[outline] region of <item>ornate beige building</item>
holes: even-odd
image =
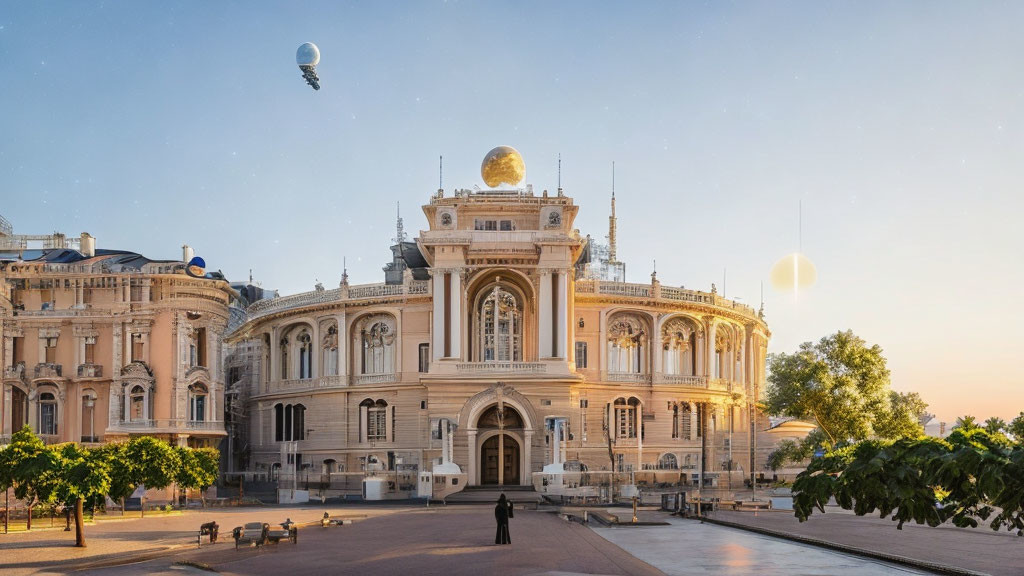
[[[153,261],[133,252],[95,249],[95,239],[85,233],[75,240],[56,234],[49,236],[15,236],[9,224],[0,229],[0,303],[3,379],[0,401],[0,444],[26,423],[48,443],[72,441],[93,444],[139,435],[153,435],[180,444],[216,446],[225,434],[223,418],[223,378],[220,357],[232,291],[220,275],[186,276],[186,262],[192,259],[191,249],[184,247],[182,261]]]
[[[425,471],[461,473],[469,485],[531,485],[544,470],[675,470],[688,483],[704,475],[707,484],[736,474],[741,479],[764,467],[754,459],[754,409],[765,379],[765,353],[770,333],[759,312],[717,294],[661,285],[653,273],[650,283],[636,284],[595,278],[590,242],[572,227],[579,208],[564,192],[535,194],[529,187],[484,191],[457,190],[449,197],[440,189],[423,208],[427,226],[413,242],[406,242],[400,227],[386,283],[354,286],[344,276],[341,286],[256,302],[247,309],[248,320],[229,339],[258,344],[258,366],[248,394],[248,470],[275,480],[293,469],[332,488],[338,476]]]

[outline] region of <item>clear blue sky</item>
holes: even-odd
[[[616,160],[621,251],[632,281],[648,281],[653,258],[663,283],[707,289],[727,271],[726,295],[756,306],[772,263],[797,248],[797,204],[804,204],[803,251],[818,265],[819,283],[799,298],[764,290],[773,351],[792,351],[798,344],[847,327],[886,349],[896,389],[920,391],[944,420],[966,413],[1011,417],[1024,408],[1024,379],[1020,368],[1024,247],[1021,232],[1024,136],[1024,2],[591,3],[453,2],[409,3],[91,2],[5,2],[0,15],[0,208],[19,233],[91,232],[101,247],[131,249],[155,258],[175,258],[184,242],[232,279],[255,278],[288,294],[338,282],[344,255],[354,282],[380,282],[393,230],[395,202],[400,200],[410,232],[426,227],[420,207],[437,187],[437,155],[445,155],[445,189],[478,184],[480,159],[494,145],[515,145],[527,160],[528,180],[538,190],[556,188],[556,155],[563,154],[563,187],[582,207],[577,227],[599,238],[606,233],[611,161]],[[320,45],[321,92],[306,87],[294,62],[295,49],[306,40]]]

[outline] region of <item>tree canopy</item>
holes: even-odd
[[[801,521],[806,520],[816,509],[822,512],[829,499],[834,497],[839,506],[861,515],[876,513],[896,521],[899,529],[907,521],[936,526],[948,521],[959,527],[976,527],[980,521],[987,521],[994,531],[1004,528],[1024,535],[1024,445],[1010,443],[1001,435],[996,436],[979,427],[960,426],[946,439],[926,437],[891,440],[868,440],[839,448],[813,460],[805,471],[799,474],[794,486],[794,512]]]
[[[26,426],[13,434],[11,443],[0,448],[0,489],[14,488],[16,498],[25,500],[29,507],[42,502],[58,502],[75,510],[77,546],[85,546],[82,516],[83,503],[101,503],[106,495],[118,501],[128,497],[139,485],[159,489],[176,482],[184,488],[207,488],[215,483],[219,470],[219,452],[211,448],[172,447],[162,440],[145,436],[90,449],[71,443],[48,446]]]
[[[830,449],[840,445],[875,437],[884,438],[914,437],[924,433],[918,420],[928,406],[917,393],[901,393],[890,390],[890,373],[879,345],[869,345],[851,331],[842,331],[822,338],[818,343],[804,342],[794,354],[774,354],[769,357],[769,373],[766,400],[767,411],[771,414],[813,421],[818,428],[801,442],[782,442],[770,459],[769,464],[775,467],[788,460],[804,460],[818,448]]]

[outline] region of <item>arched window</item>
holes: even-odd
[[[288,363],[289,358],[288,355],[288,350],[289,342],[286,336],[279,341],[280,357],[280,378],[283,380],[288,378],[288,372],[289,368]]]
[[[95,407],[97,395],[94,390],[88,389],[83,391],[82,400],[81,429],[82,436],[81,441],[93,443],[99,441],[96,435],[95,418]]]
[[[388,413],[394,411],[389,409],[387,402],[381,399],[374,401],[369,398],[360,403],[360,420],[361,436],[368,442],[383,441],[387,441],[389,436],[389,422]]]
[[[305,406],[301,404],[297,404],[292,407],[293,411],[293,425],[291,439],[294,440],[305,440],[305,427],[304,420]]]
[[[284,406],[280,403],[274,404],[274,438],[276,442],[284,441]]]
[[[673,420],[672,425],[672,438],[692,439],[691,406],[688,402],[672,403]]]
[[[207,420],[207,405],[208,389],[204,384],[196,383],[189,386],[189,420],[196,422],[203,422]]]
[[[648,343],[648,336],[643,322],[638,316],[630,314],[622,314],[613,317],[608,328],[608,372],[615,373],[621,373],[644,374],[648,373],[647,357]]]
[[[322,354],[323,374],[326,376],[333,376],[338,374],[338,338],[337,327],[332,325],[328,329],[322,343]]]
[[[674,470],[678,469],[678,462],[675,454],[671,453],[667,453],[662,455],[659,459],[657,466],[658,469],[667,470]]]
[[[662,329],[662,369],[664,374],[671,375],[693,376],[697,374],[696,363],[697,356],[696,351],[696,335],[699,329],[691,320],[680,318],[674,318],[665,323]]]
[[[636,438],[637,434],[640,401],[636,397],[631,397],[627,400],[620,397],[614,401],[614,422],[616,438]]]
[[[47,392],[43,392],[39,394],[38,408],[39,412],[39,434],[44,435],[58,435],[58,413],[56,397],[53,393]]]
[[[516,295],[499,285],[494,286],[481,301],[477,313],[477,335],[480,353],[479,361],[522,361],[523,309]]]
[[[299,363],[298,370],[300,379],[307,379],[312,377],[312,357],[313,359],[311,337],[308,332],[304,331],[298,335],[297,340],[299,348]]]
[[[394,374],[395,345],[396,344],[393,320],[390,316],[374,316],[365,322],[359,336],[362,350],[362,374]]]
[[[130,390],[129,397],[129,412],[127,420],[131,422],[143,421],[149,419],[147,396],[145,389],[140,385],[136,385]]]

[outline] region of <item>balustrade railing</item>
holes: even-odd
[[[397,381],[397,374],[393,373],[387,373],[383,374],[371,374],[353,375],[353,383],[357,385],[391,383]]]
[[[709,389],[724,391],[731,391],[733,383],[731,380],[719,378],[709,380],[708,385]]]
[[[686,386],[698,388],[707,388],[708,380],[706,376],[696,376],[672,374],[659,374],[655,381],[660,383]]]
[[[77,371],[78,378],[102,378],[102,365],[96,364],[86,363],[78,366]]]
[[[653,285],[609,281],[587,280],[580,280],[575,283],[575,292],[582,294],[602,294],[649,298],[657,296],[662,299],[711,305],[719,307],[738,311],[751,316],[756,316],[757,312],[751,307],[723,297],[716,294],[667,286],[659,286],[656,294]]]
[[[22,380],[25,372],[25,367],[23,363],[19,363],[14,366],[8,366],[4,368],[4,379],[13,379]]]
[[[62,378],[62,365],[54,363],[40,363],[35,366],[34,373],[34,378]]]
[[[507,374],[518,373],[537,374],[546,372],[546,364],[535,362],[512,362],[494,361],[492,362],[465,362],[456,364],[456,371],[460,374],[493,374],[498,373]]]
[[[250,320],[270,313],[312,305],[338,301],[346,299],[345,293],[342,288],[327,290],[318,290],[282,297],[261,300],[254,303],[245,310]],[[429,281],[416,280],[406,284],[373,284],[348,287],[347,296],[349,300],[405,295],[420,295],[429,294]]]
[[[129,431],[174,429],[200,431],[225,431],[225,421],[199,421],[184,419],[146,419],[142,420],[120,421],[110,428]]]
[[[603,380],[611,382],[623,382],[649,384],[651,383],[651,374],[645,373],[615,372],[605,372]]]

